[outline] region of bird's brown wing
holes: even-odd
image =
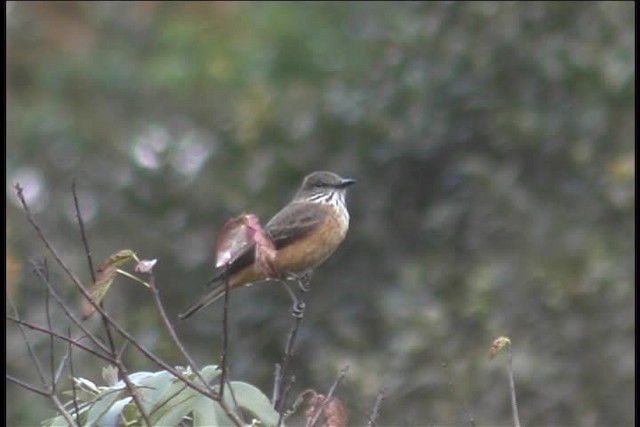
[[[267,224],[265,228],[273,240],[275,245],[278,250],[286,246],[292,242],[312,231],[324,221],[327,213],[323,206],[317,203],[305,202],[297,202],[289,205],[275,215]]]

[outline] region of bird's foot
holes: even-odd
[[[286,276],[286,280],[288,280],[297,282],[299,289],[304,293],[311,291],[311,280],[313,272],[312,270],[308,270],[299,274],[293,273],[288,273]]]

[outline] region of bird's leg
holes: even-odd
[[[295,318],[301,318],[303,317],[306,305],[301,299],[297,298],[294,292],[285,281],[281,281],[288,292],[293,301],[292,310],[292,316]]]
[[[311,281],[313,270],[310,269],[298,274],[292,273],[288,273],[286,276],[286,280],[289,280],[297,282],[299,289],[304,293],[311,291]]]

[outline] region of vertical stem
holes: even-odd
[[[510,393],[511,399],[511,403],[513,415],[514,427],[521,427],[518,410],[516,396],[514,376],[513,365],[512,363],[513,359],[513,354],[511,344],[508,347],[508,372]]]
[[[224,388],[227,371],[227,360],[228,338],[228,315],[229,293],[229,278],[227,264],[223,273],[224,293],[223,318],[222,320],[223,336],[223,345],[221,361],[221,370],[219,392],[220,399],[222,402],[224,395]]]
[[[95,270],[93,264],[92,256],[85,229],[84,224],[79,205],[76,188],[76,182],[75,178],[72,182],[72,192],[76,214],[76,217],[78,221],[81,237],[87,259],[90,274],[93,284],[96,280]],[[112,356],[115,356],[116,352],[115,344],[109,324],[106,319],[102,316],[102,321],[105,332],[111,353]],[[101,308],[104,308],[103,302],[99,302]]]

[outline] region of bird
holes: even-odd
[[[281,277],[296,276],[310,273],[330,257],[343,241],[348,231],[350,218],[346,203],[346,189],[355,183],[354,179],[344,178],[334,173],[326,171],[316,171],[305,176],[293,199],[271,218],[264,227],[276,250],[273,265]],[[210,280],[210,289],[178,317],[184,320],[209,305],[224,295],[227,286],[229,290],[268,279],[265,272],[255,264],[255,243],[245,249]],[[225,277],[228,282],[225,286]]]

